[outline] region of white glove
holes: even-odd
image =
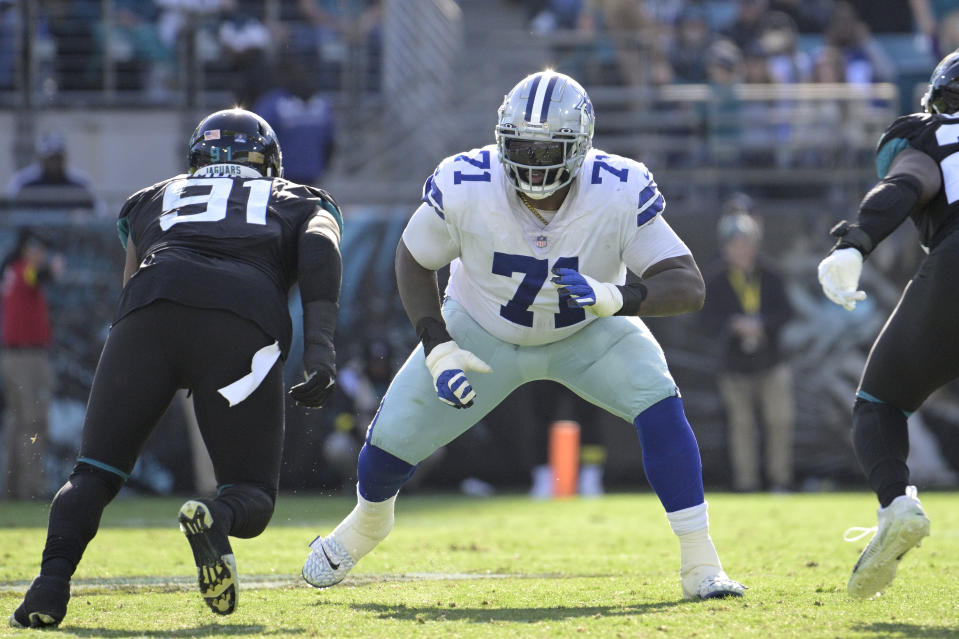
[[[550,279],[562,295],[567,293],[570,297],[569,306],[585,308],[598,317],[607,317],[613,315],[622,308],[624,302],[621,291],[615,284],[600,282],[571,268],[553,268],[554,277]]]
[[[854,310],[857,301],[866,300],[866,293],[858,288],[862,269],[863,257],[859,250],[855,248],[849,247],[835,250],[818,264],[818,277],[825,295],[833,302],[849,310]]]
[[[484,373],[492,372],[491,367],[471,352],[461,349],[454,341],[450,340],[434,347],[426,357],[426,365],[431,373],[438,396],[440,400],[456,408],[469,408],[473,403],[475,394],[465,374],[466,370]]]

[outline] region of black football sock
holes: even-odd
[[[115,497],[124,481],[120,476],[81,462],[76,465],[72,474],[53,499],[50,512],[46,544],[42,556],[41,575],[70,579],[76,568],[88,543],[96,535],[102,513],[108,503]]]
[[[859,462],[879,500],[881,506],[886,508],[895,498],[904,494],[909,481],[909,471],[906,461],[909,451],[907,416],[899,409],[884,403],[872,402],[860,398],[856,400],[853,415],[853,444]]]

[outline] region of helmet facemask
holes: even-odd
[[[508,135],[502,135],[501,140],[501,158],[512,181],[519,189],[529,196],[538,199],[545,197],[570,183],[577,167],[570,167],[570,159],[573,158],[576,142],[572,135],[564,139],[540,140]]]

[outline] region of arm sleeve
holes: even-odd
[[[640,276],[653,265],[665,259],[691,254],[689,249],[665,220],[661,216],[656,215],[643,225],[633,229],[626,241],[623,253],[623,261],[630,270]]]
[[[335,373],[335,352],[333,340],[338,312],[338,302],[342,273],[342,263],[339,249],[340,235],[339,220],[329,211],[321,205],[305,224],[298,243],[298,270],[304,322],[304,352],[303,359],[304,369],[308,372],[320,370],[325,372],[332,377]]]
[[[434,207],[424,202],[414,213],[403,232],[403,240],[414,259],[424,268],[435,271],[448,264],[460,254],[460,247],[458,242],[451,233],[447,221],[441,217]]]
[[[938,164],[929,155],[914,149],[903,149],[891,162],[887,173],[863,198],[859,207],[858,220],[852,224],[842,222],[832,229],[831,234],[839,239],[834,248],[854,247],[866,257],[887,236],[893,231],[915,210],[934,196],[942,186]]]

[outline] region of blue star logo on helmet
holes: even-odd
[[[575,109],[580,110],[584,110],[587,115],[591,117],[594,115],[593,108],[591,101],[587,95],[583,94],[581,97],[580,101],[575,107]]]

